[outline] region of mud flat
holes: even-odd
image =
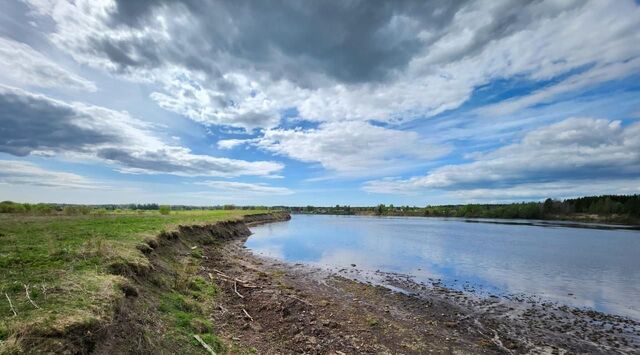
[[[419,354],[430,353],[467,354],[623,354],[640,353],[640,323],[632,319],[545,302],[532,297],[518,295],[503,297],[480,295],[470,286],[461,291],[445,287],[435,280],[429,284],[416,284],[408,276],[378,272],[386,287],[369,283],[356,266],[334,272],[299,264],[290,264],[254,255],[243,246],[248,236],[243,236],[205,247],[200,274],[218,285],[219,292],[212,316],[218,335],[227,343],[241,344],[243,348],[253,348],[262,354],[313,353],[326,354],[385,353]]]

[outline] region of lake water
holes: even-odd
[[[291,221],[264,225],[252,228],[253,234],[245,245],[256,253],[290,262],[300,262],[332,269],[351,268],[351,264],[356,264],[358,269],[373,273],[377,270],[411,275],[418,282],[427,282],[431,279],[441,279],[444,284],[455,287],[471,284],[489,293],[524,294],[537,296],[543,299],[580,307],[588,307],[601,311],[640,319],[640,232],[632,230],[608,230],[521,223],[517,224],[473,223],[458,219],[424,218],[303,215],[294,215]]]

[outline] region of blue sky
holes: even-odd
[[[402,2],[331,1],[308,3],[292,1],[243,2],[159,1],[72,1],[15,0],[0,4],[0,187],[0,199],[28,202],[218,204],[316,205],[431,204],[522,201],[610,193],[640,193],[640,5],[634,1],[546,1]]]

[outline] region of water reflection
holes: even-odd
[[[537,295],[545,299],[582,307],[587,307],[640,319],[640,235],[639,231],[587,229],[521,224],[469,223],[464,221],[429,218],[391,218],[295,215],[291,221],[260,226],[252,229],[254,233],[247,242],[247,247],[258,253],[292,262],[303,262],[327,267],[348,268],[355,263],[360,270],[394,272],[412,275],[416,281],[426,281],[430,278],[440,278],[447,284],[459,285],[469,282],[489,290]]]

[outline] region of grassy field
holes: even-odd
[[[120,265],[138,265],[143,268],[149,266],[149,260],[143,253],[147,240],[155,238],[160,232],[173,230],[179,225],[205,224],[223,220],[237,219],[246,214],[260,213],[266,211],[178,211],[162,216],[158,211],[69,216],[62,215],[40,216],[9,214],[0,214],[0,351],[9,349],[24,334],[63,334],[71,328],[91,328],[91,324],[98,324],[113,315],[113,309],[118,300],[124,298],[130,279],[116,272]],[[190,322],[194,316],[182,311],[189,307],[188,300],[177,289],[159,297],[162,310],[174,317],[177,327],[185,317]],[[203,284],[202,280],[195,278],[188,280],[191,290],[187,296],[195,299],[206,294],[213,294],[215,290]],[[200,320],[202,329],[209,327],[205,320]],[[194,258],[199,257],[194,250]]]

